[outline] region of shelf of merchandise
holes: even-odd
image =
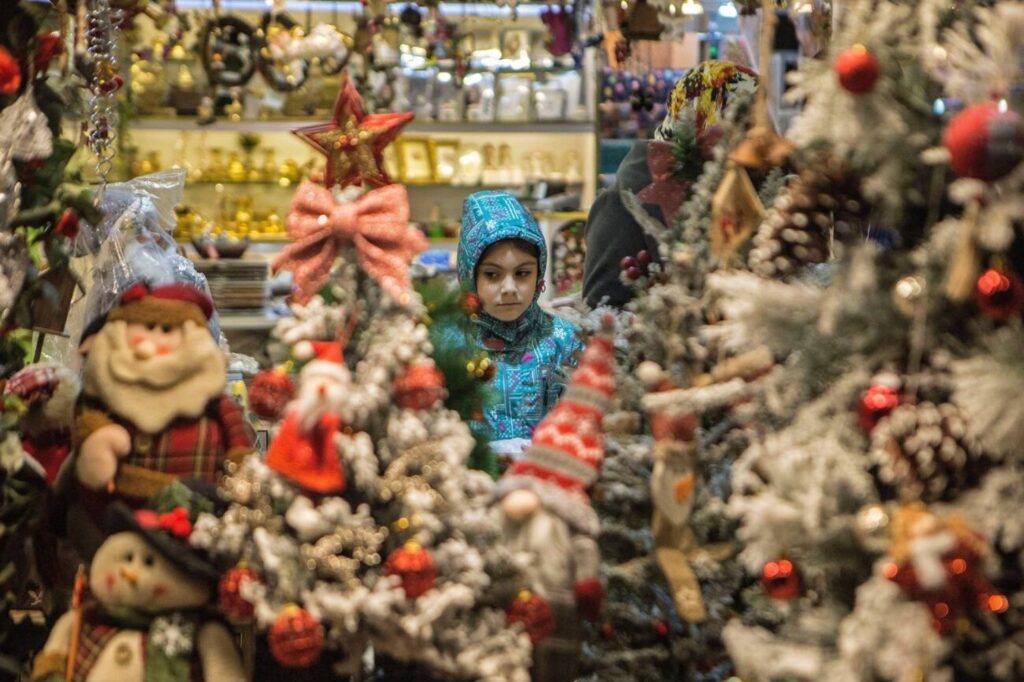
[[[525,134],[594,134],[596,124],[591,121],[511,122],[418,122],[414,120],[403,129],[403,133],[428,134],[474,133]],[[217,132],[270,132],[287,133],[297,128],[324,122],[311,119],[216,121],[207,125],[199,125],[194,118],[183,117],[179,118],[140,118],[132,121],[131,125],[134,130]]]

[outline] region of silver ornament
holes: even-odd
[[[900,279],[894,286],[892,292],[892,300],[897,309],[903,314],[909,317],[913,315],[918,303],[924,299],[925,291],[925,282],[921,277],[915,276],[907,276]]]
[[[23,237],[18,234],[0,232],[0,324],[5,323],[12,307],[18,296],[24,284],[30,263],[29,253]]]
[[[53,134],[44,115],[36,103],[30,86],[21,97],[0,112],[0,149],[6,150],[13,159],[20,161],[48,158],[53,152]]]
[[[6,152],[0,151],[0,231],[7,229],[13,220],[20,207],[20,198],[21,188],[16,176],[13,161]]]

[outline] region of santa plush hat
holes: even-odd
[[[597,515],[591,506],[587,491],[597,479],[604,456],[603,416],[611,407],[614,388],[614,351],[610,332],[607,328],[590,340],[561,399],[541,422],[533,434],[532,443],[521,459],[514,463],[499,482],[497,492],[501,497],[516,489],[528,489],[537,494],[546,510],[559,516],[578,531],[590,535],[596,535],[599,529]]]
[[[168,324],[179,326],[190,320],[201,326],[205,326],[213,315],[214,307],[212,300],[201,290],[189,284],[177,283],[151,288],[146,283],[137,283],[126,289],[120,297],[118,305],[111,310],[106,320],[111,322],[121,320],[132,323],[163,325]]]
[[[347,382],[350,378],[350,374],[344,362],[342,347],[340,342],[334,341],[300,341],[293,346],[292,354],[297,360],[309,362],[302,368],[301,374],[304,379],[316,377],[322,377],[334,379],[340,382]]]

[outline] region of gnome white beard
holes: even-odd
[[[226,378],[225,358],[206,329],[190,321],[184,322],[182,343],[176,352],[143,360],[138,359],[128,345],[125,321],[108,322],[94,340],[84,371],[84,392],[99,399],[117,415],[128,420],[144,432],[155,433],[161,431],[174,419],[179,417],[196,418],[203,412],[209,402],[223,391]]]
[[[540,507],[525,521],[517,522],[505,518],[505,536],[510,550],[514,552],[528,552],[533,558],[528,569],[532,584],[532,588],[546,598],[560,597],[564,599],[572,584],[571,558],[572,532],[568,524],[560,517]]]

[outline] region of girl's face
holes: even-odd
[[[516,320],[527,310],[533,300],[538,281],[538,258],[514,243],[506,241],[494,244],[485,251],[478,267],[476,278],[476,287],[484,312],[499,320],[509,322]]]

